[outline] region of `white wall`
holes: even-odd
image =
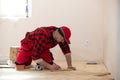
[[[119,69],[120,65],[120,62],[119,64],[120,58],[120,0],[118,0],[118,10],[119,8],[118,12],[119,10],[118,15],[118,19],[119,17],[118,22],[118,49],[117,47],[118,51],[118,62],[117,60],[118,65],[118,69],[117,74],[118,72],[117,77],[117,79],[120,80],[120,67]]]
[[[0,56],[9,56],[9,52],[10,46],[18,46],[20,45],[20,41],[24,36],[27,31],[31,31],[35,29],[36,27],[41,26],[55,25],[56,26],[66,25],[70,27],[72,31],[71,44],[72,42],[71,47],[73,58],[75,60],[103,60],[103,0],[32,0],[32,17],[27,19],[21,19],[17,21],[6,20],[0,19],[0,34],[1,38],[0,43]],[[64,59],[63,55],[57,53],[61,52],[58,47],[57,47],[52,50],[54,53],[55,58],[59,60],[63,60]]]
[[[53,25],[57,26],[66,25],[70,27],[72,31],[71,43],[73,43],[69,46],[71,46],[73,60],[103,60],[103,57],[106,65],[108,69],[113,75],[116,79],[117,71],[117,0],[32,0],[32,17],[26,19],[14,20],[0,19],[0,58],[4,57],[8,58],[10,52],[9,50],[11,46],[18,46],[20,45],[20,41],[24,36],[27,31],[31,31],[38,27],[39,26],[46,26]],[[59,60],[63,60],[64,58],[62,54],[58,54],[62,52],[61,51],[58,47],[58,46],[53,49],[52,50],[54,54],[55,59]]]
[[[117,41],[118,43],[117,38],[117,36],[118,32],[117,34],[118,30],[117,32],[118,26],[118,0],[104,0],[104,50],[103,48],[104,54],[104,61],[108,69],[112,74],[115,79],[116,80],[117,80],[117,64],[118,66],[117,59],[118,61],[117,56],[118,56],[117,51]]]

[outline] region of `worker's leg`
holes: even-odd
[[[18,52],[16,59],[16,63],[15,61],[16,65],[23,65],[27,66],[31,64],[32,60],[32,53],[33,41],[29,39],[28,39],[27,35],[21,42],[21,47]]]
[[[23,65],[27,66],[31,64],[32,60],[31,52],[26,52],[23,50],[19,50],[16,58],[16,63],[15,61],[16,65]]]
[[[33,45],[32,41],[31,41],[26,38],[24,38],[21,42],[21,48],[19,50],[16,58],[16,62],[14,63],[16,63],[16,67],[22,65],[27,66],[31,64],[32,60],[32,45]]]

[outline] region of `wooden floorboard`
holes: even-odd
[[[46,70],[39,71],[35,71],[35,69],[33,68],[27,69],[23,71],[17,71],[16,69],[12,68],[0,68],[0,80],[114,80],[108,71],[103,63],[99,62],[96,64],[86,64],[86,62],[75,61],[74,60],[73,65],[76,66],[77,70],[75,71],[70,71],[68,70],[67,72],[66,67],[66,63],[62,61],[57,61],[56,63],[60,65],[62,68],[62,70],[60,70],[53,72]]]

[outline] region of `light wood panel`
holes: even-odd
[[[16,70],[11,68],[11,69],[0,68],[0,80],[114,80],[107,70],[103,63],[99,62],[97,63],[99,64],[94,65],[90,65],[86,64],[86,62],[75,61],[74,60],[73,65],[76,66],[77,70],[75,71],[66,71],[66,63],[62,61],[58,61],[55,63],[57,63],[61,66],[63,70],[61,70],[53,72],[47,70],[39,71],[35,71],[35,69],[33,68],[27,69],[23,71],[16,71]]]

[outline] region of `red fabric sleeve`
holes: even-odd
[[[59,43],[59,45],[61,49],[64,54],[71,53],[70,47],[69,46],[67,42],[63,42],[65,43]]]

